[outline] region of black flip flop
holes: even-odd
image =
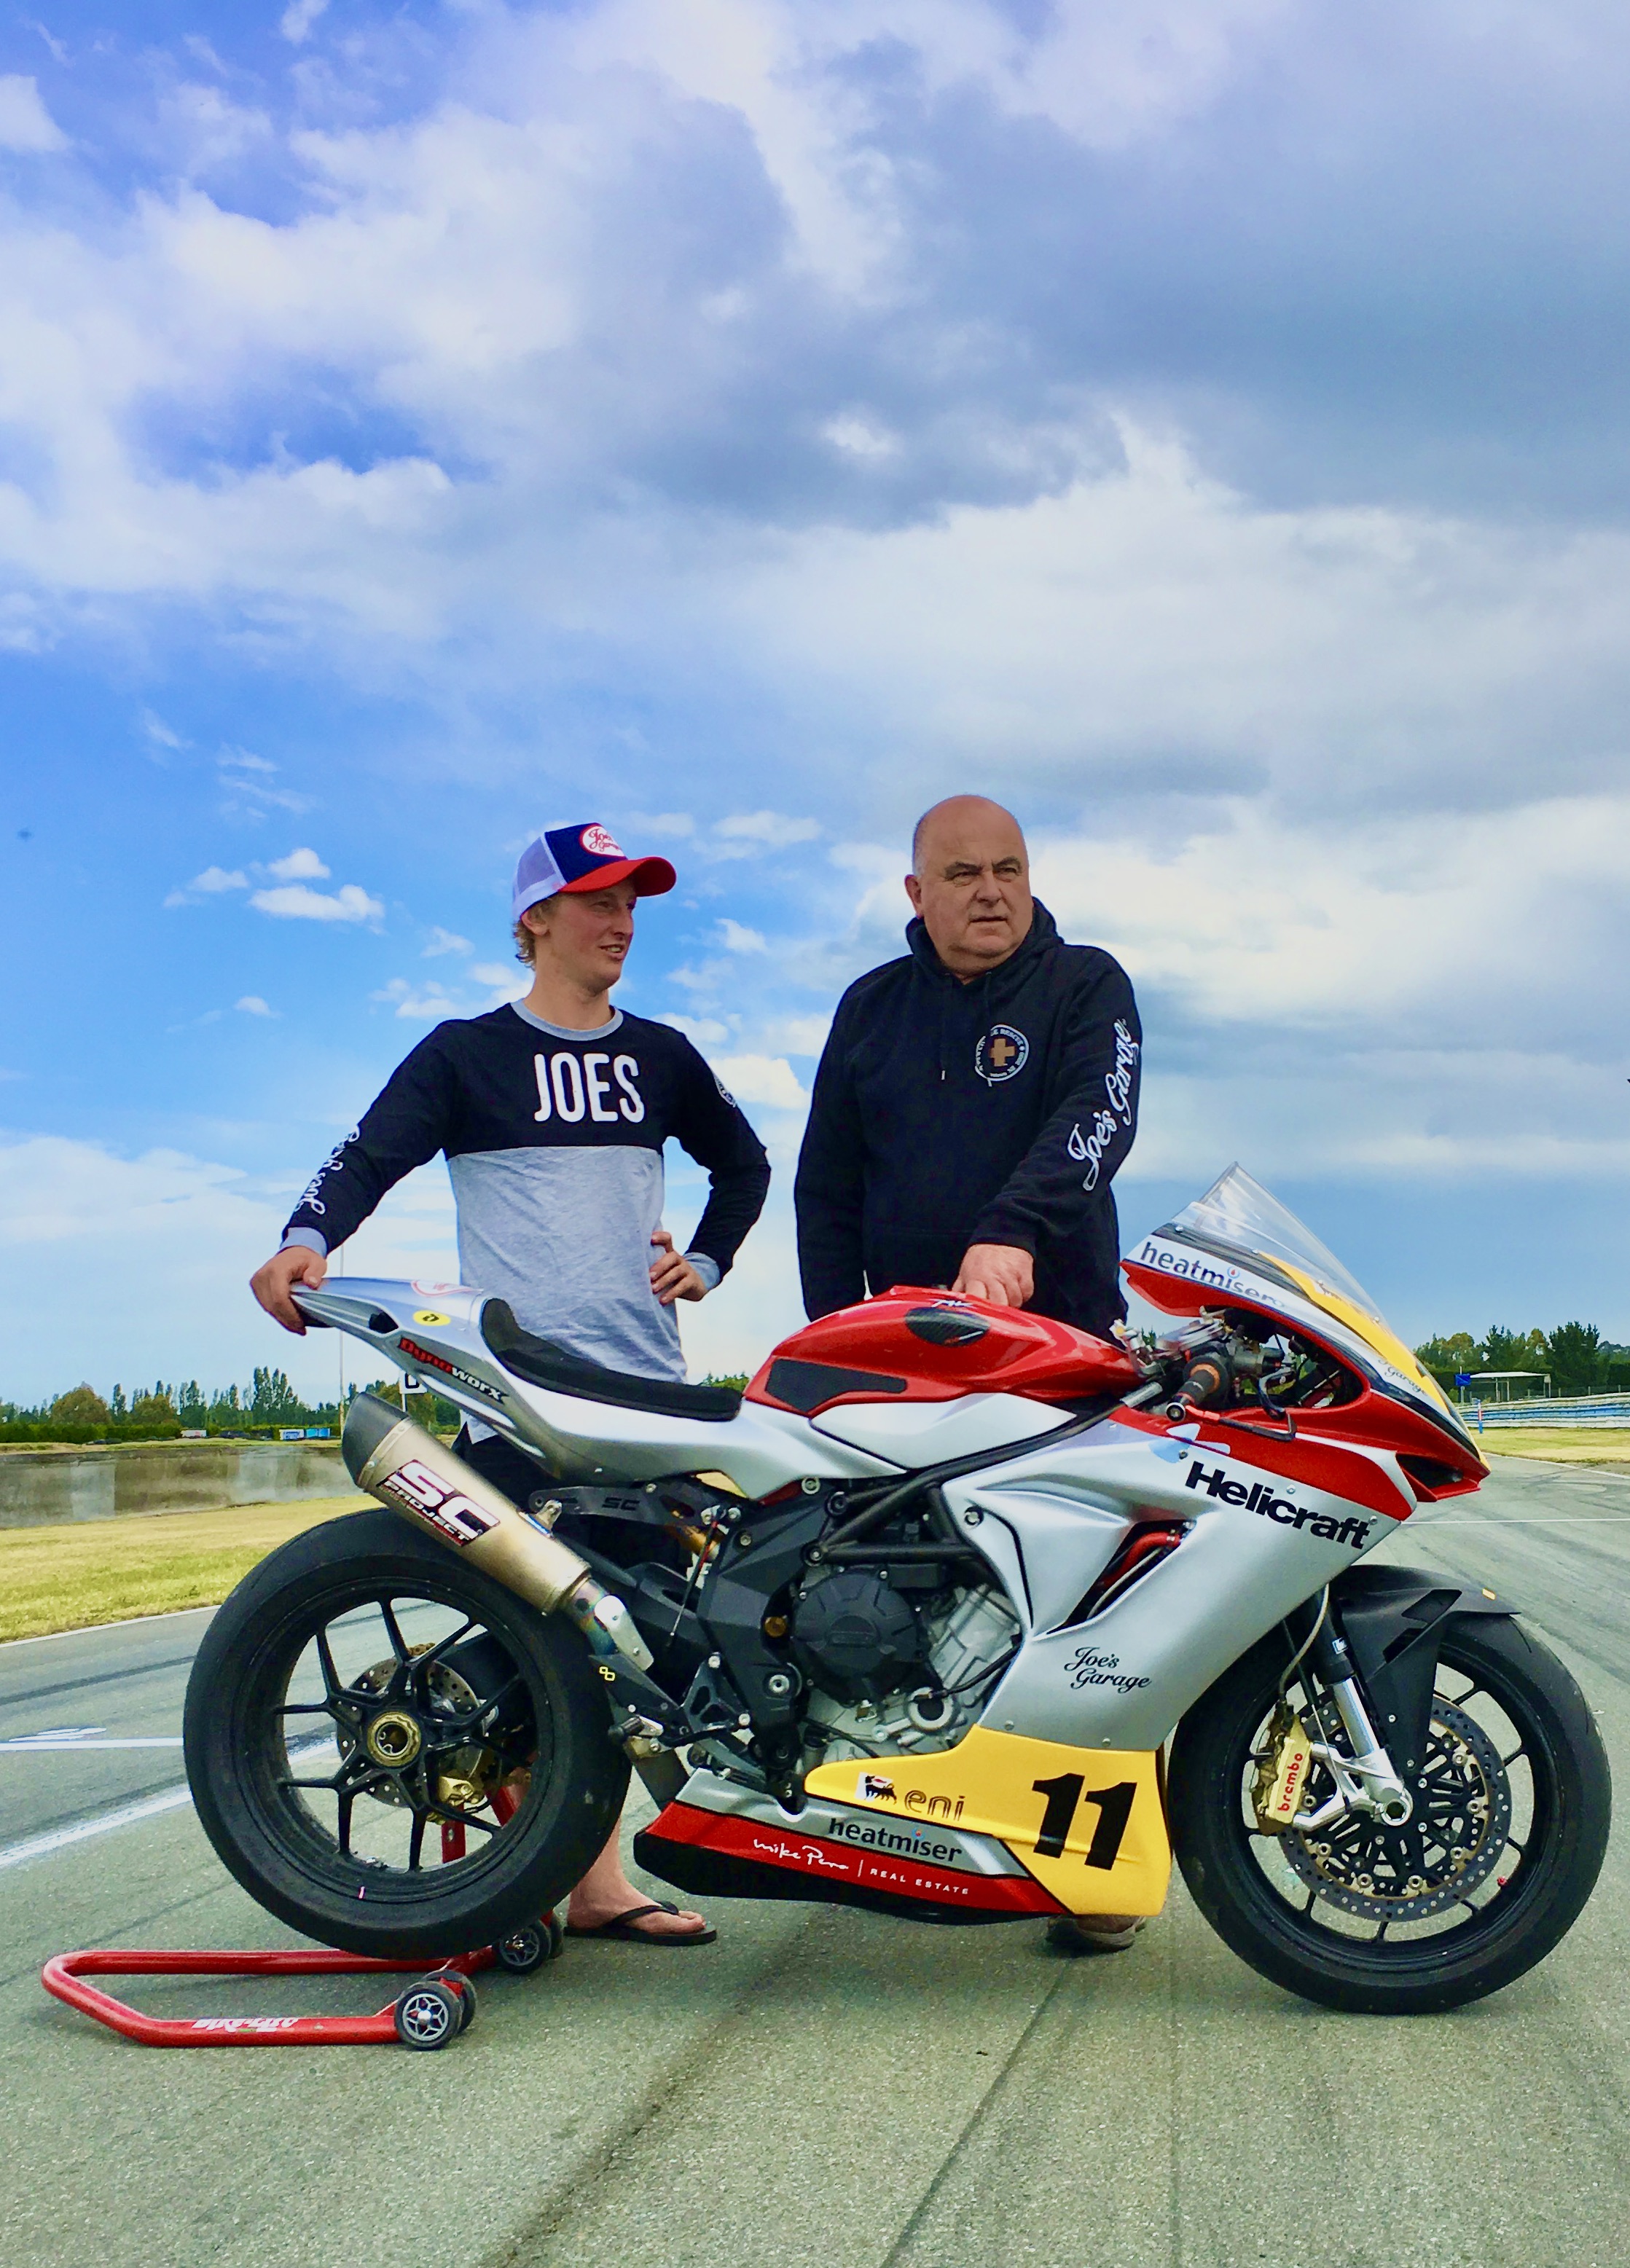
[[[709,1928],[685,1933],[648,1933],[631,1926],[645,1916],[660,1912],[677,1914],[681,1909],[668,1902],[655,1902],[629,1910],[608,1922],[591,1928],[581,1928],[567,1923],[565,1933],[568,1938],[615,1940],[667,1949],[685,1948],[712,1943],[717,1940],[717,1930]]]

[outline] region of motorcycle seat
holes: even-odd
[[[483,1307],[479,1327],[487,1347],[502,1366],[529,1384],[577,1398],[662,1416],[726,1423],[737,1416],[742,1396],[734,1389],[645,1377],[613,1370],[566,1351],[552,1342],[521,1329],[505,1300],[491,1297]]]

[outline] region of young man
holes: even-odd
[[[291,1288],[323,1280],[327,1255],[350,1237],[395,1182],[442,1151],[454,1187],[461,1280],[506,1299],[522,1327],[608,1367],[649,1377],[685,1377],[674,1302],[702,1300],[721,1279],[762,1209],[771,1174],[765,1152],[745,1117],[690,1042],[668,1027],[613,1010],[608,999],[631,947],[636,899],[672,890],[676,875],[665,858],[627,859],[602,825],[549,828],[520,856],[512,899],[518,955],[534,972],[526,998],[481,1017],[441,1024],[415,1049],[301,1196],[278,1251],[252,1279],[256,1299],[288,1330],[305,1330]],[[645,1904],[623,1872],[616,1834],[572,1896],[567,1928],[668,1946],[704,1943],[713,1937],[699,1914]],[[662,1224],[663,1142],[671,1134],[710,1173],[711,1196],[689,1250],[681,1255]],[[522,1502],[541,1481],[540,1469],[475,1419],[457,1446],[496,1484]]]
[[[1102,1336],[1124,1316],[1112,1178],[1132,1146],[1136,1125],[1142,1033],[1132,987],[1121,967],[1102,949],[1066,944],[1030,891],[1025,841],[1014,815],[987,799],[960,795],[932,807],[914,831],[908,954],[861,976],[842,998],[819,1065],[794,1191],[805,1307],[812,1318],[900,1283],[940,1286],[997,1303],[1028,1306]],[[1051,1925],[1049,1941],[1066,1954],[1124,1949],[1142,1925],[1132,1917],[1109,1915]]]

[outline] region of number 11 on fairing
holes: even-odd
[[[1137,1790],[1136,1782],[1123,1782],[1103,1790],[1086,1792],[1084,1800],[1099,1807],[1099,1820],[1085,1857],[1086,1866],[1106,1870],[1113,1867],[1128,1822]],[[1079,1802],[1083,1800],[1084,1776],[1068,1773],[1033,1783],[1033,1789],[1046,1798],[1045,1809],[1035,1847],[1037,1856],[1054,1858],[1063,1855],[1069,1830]]]

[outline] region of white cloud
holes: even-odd
[[[278,769],[276,764],[249,751],[236,747],[229,747],[222,750],[217,760],[219,767],[264,775],[274,775]]]
[[[67,139],[49,115],[40,95],[36,80],[31,76],[13,74],[0,76],[0,147],[22,154],[48,153],[67,148]]]
[[[715,1019],[693,1018],[675,1012],[662,1014],[658,1020],[685,1035],[700,1050],[720,1045],[731,1037],[729,1027]]]
[[[737,954],[765,953],[768,949],[766,939],[760,932],[742,924],[729,917],[724,917],[718,923],[719,939],[726,950]]]
[[[180,750],[189,745],[151,710],[143,710],[140,720],[143,733],[151,744],[167,750]]]
[[[225,870],[218,865],[211,865],[195,877],[188,884],[171,891],[163,902],[166,909],[192,902],[195,894],[218,895],[247,887],[247,879],[244,872]]]
[[[1033,860],[1036,886],[1067,933],[1111,946],[1139,982],[1159,984],[1201,1023],[1319,1024],[1352,1029],[1462,1002],[1466,1015],[1497,1013],[1506,1029],[1557,1012],[1547,1004],[1556,968],[1607,965],[1617,951],[1624,876],[1630,869],[1630,796],[1558,799],[1443,823],[1401,815],[1335,830],[1241,801],[1229,805],[1223,823],[1166,841],[1089,835],[1043,840]]]
[[[344,884],[334,894],[317,893],[301,883],[254,892],[249,902],[260,910],[277,917],[344,923],[378,922],[383,919],[384,904],[355,884]]]
[[[773,1018],[766,1027],[763,1035],[767,1046],[776,1052],[813,1057],[818,1057],[824,1047],[832,1020],[829,1014]]]
[[[897,438],[864,418],[852,415],[832,419],[822,430],[824,437],[841,451],[863,460],[889,459],[898,454],[901,445]]]
[[[662,812],[653,814],[632,813],[629,814],[626,824],[627,836],[631,841],[645,836],[682,839],[692,836],[696,832],[696,821],[690,814],[683,812]]]
[[[785,1058],[756,1054],[712,1057],[711,1066],[740,1102],[796,1111],[806,1108],[809,1098]]]
[[[500,963],[473,964],[468,973],[474,981],[486,987],[493,997],[487,1005],[496,1005],[524,997],[531,984],[531,973],[518,963]]]
[[[937,522],[878,534],[825,527],[788,542],[778,565],[763,563],[720,599],[764,671],[897,747],[896,768],[935,783],[1029,782],[1090,807],[1101,797],[1271,787],[1372,806],[1383,796],[1453,804],[1585,731],[1594,736],[1629,689],[1620,627],[1630,596],[1630,537],[1614,528],[1528,532],[1403,509],[1264,510],[1203,473],[1183,446],[1124,423],[1125,468],[1022,504],[955,508]]]
[[[89,1376],[106,1392],[115,1379],[197,1376],[207,1387],[247,1381],[254,1364],[284,1366],[299,1390],[333,1395],[342,1353],[332,1332],[298,1339],[281,1331],[253,1302],[247,1278],[277,1244],[306,1166],[275,1185],[225,1165],[169,1148],[128,1158],[101,1145],[48,1135],[0,1144],[0,1249],[11,1248],[12,1278],[27,1273],[30,1329],[9,1347],[4,1392],[26,1403]],[[451,1197],[445,1169],[439,1166],[409,1176],[345,1249],[347,1272],[395,1277],[454,1278]],[[365,1360],[351,1343],[342,1351],[350,1378]]]
[[[261,996],[250,994],[241,997],[235,1004],[236,1010],[259,1018],[272,1018],[276,1013]]]
[[[283,37],[291,44],[299,45],[306,40],[314,24],[327,10],[328,0],[292,0],[281,17],[279,26]]]
[[[395,978],[369,996],[373,1001],[394,1005],[395,1016],[402,1020],[438,1022],[461,1014],[461,1004],[437,983],[417,986],[405,978]]]
[[[757,843],[774,848],[783,848],[817,838],[822,830],[818,823],[811,818],[795,819],[768,810],[761,810],[754,813],[728,815],[718,822],[717,835],[729,842]]]
[[[429,940],[423,950],[423,956],[427,958],[450,954],[466,955],[473,950],[470,941],[439,925],[435,925],[431,929]]]
[[[311,848],[297,848],[285,857],[269,864],[265,870],[280,881],[329,879],[331,871]]]

